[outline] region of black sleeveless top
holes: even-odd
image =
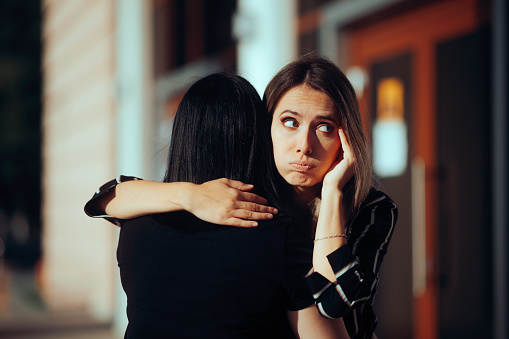
[[[127,294],[128,304],[127,311],[129,322],[125,338],[293,338],[286,319],[286,310],[298,310],[313,305],[313,299],[306,286],[303,278],[312,265],[312,243],[308,237],[300,236],[292,226],[289,218],[278,216],[273,220],[259,222],[259,226],[254,228],[242,228],[221,226],[203,222],[187,212],[175,212],[162,215],[152,215],[125,221],[121,228],[117,254],[123,288]]]

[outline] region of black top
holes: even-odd
[[[335,318],[343,317],[346,328],[351,338],[372,338],[377,320],[373,307],[379,276],[379,271],[391,239],[397,219],[398,213],[395,203],[383,192],[372,189],[358,211],[349,222],[346,227],[348,239],[347,244],[328,255],[328,259],[337,279],[337,283],[332,283],[320,274],[315,272],[306,278],[308,286],[313,294],[318,310],[324,317]]]
[[[285,310],[297,310],[313,305],[313,299],[305,285],[303,277],[311,266],[311,243],[292,233],[289,219],[282,217],[259,223],[258,227],[248,229],[215,225],[204,222],[186,212],[177,212],[164,215],[142,217],[126,221],[121,228],[117,254],[122,283],[128,299],[127,311],[129,323],[125,338],[279,338],[292,337],[287,323]]]
[[[328,259],[337,279],[335,283],[330,282],[320,274],[315,272],[306,277],[307,284],[312,293],[319,311],[324,317],[331,318],[343,317],[347,331],[352,338],[372,338],[377,321],[373,306],[379,278],[379,271],[390,242],[398,216],[397,205],[384,193],[372,188],[358,211],[349,221],[346,227],[348,239],[347,246],[343,246],[329,255]],[[291,246],[286,246],[286,255],[290,259],[284,271],[287,281],[287,291],[297,291],[301,291],[300,279],[303,267],[308,267],[312,250],[309,235],[292,234],[287,232],[285,240]],[[132,177],[121,176],[102,186],[87,204],[85,210],[88,215],[94,217],[102,217],[120,226],[122,221],[105,215],[101,215],[102,211],[94,210],[94,200],[111,190],[120,182],[139,179]],[[298,303],[298,308],[304,308],[309,306],[309,301]],[[241,229],[224,226],[213,226],[224,231],[228,229]],[[304,295],[299,292],[296,295]]]

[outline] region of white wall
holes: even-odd
[[[237,13],[234,20],[234,34],[238,41],[237,51],[238,55],[238,73],[250,81],[262,96],[266,86],[270,80],[277,72],[281,68],[295,58],[297,54],[297,11],[296,0],[238,0]]]
[[[113,308],[114,277],[116,273],[115,238],[116,229],[103,220],[92,220],[83,213],[83,206],[99,185],[115,175],[115,80],[114,59],[115,51],[114,10],[113,1],[63,0],[47,0],[42,5],[44,15],[43,34],[44,51],[43,58],[44,85],[43,92],[44,107],[42,127],[43,131],[43,168],[42,187],[43,257],[42,274],[43,294],[52,311],[66,313],[79,311],[104,320],[111,319]]]

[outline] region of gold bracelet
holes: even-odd
[[[325,237],[320,238],[316,238],[314,241],[315,244],[317,241],[326,239],[338,237],[342,237],[346,239],[348,239],[346,234],[340,234],[338,235],[333,235]]]

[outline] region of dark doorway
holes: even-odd
[[[486,28],[478,32],[442,43],[437,46],[437,110],[439,182],[438,191],[439,227],[439,266],[440,277],[439,310],[440,338],[491,338],[491,267],[490,252],[491,230],[490,185],[491,161],[490,152],[489,41],[489,33]]]

